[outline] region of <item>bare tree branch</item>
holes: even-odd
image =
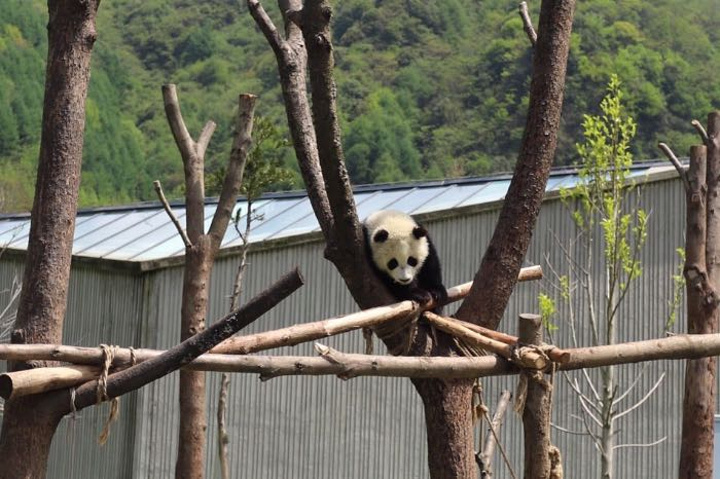
[[[600,398],[598,397],[594,400],[586,395],[580,388],[577,378],[574,378],[573,382],[565,373],[568,383],[573,391],[581,398],[586,401],[588,405],[592,407],[596,412],[601,413],[600,408],[596,405]],[[597,395],[597,393],[593,387],[592,389],[593,393]],[[592,385],[592,381],[588,384]]]
[[[583,414],[582,416],[578,418],[582,421],[584,427],[588,434],[594,442],[596,449],[602,453],[603,450],[601,438],[596,434],[593,431],[588,422],[588,416]]]
[[[709,141],[709,138],[707,133],[705,129],[702,125],[698,120],[692,120],[691,123],[692,125],[696,130],[700,136],[702,140],[703,144],[707,145]]]
[[[581,369],[582,373],[586,383],[591,390],[595,399],[595,401],[599,401],[600,399],[600,395],[595,386],[589,375],[589,374],[586,369]]]
[[[307,96],[305,77],[307,62],[307,54],[302,34],[298,26],[286,21],[287,40],[282,39],[262,7],[258,0],[247,0],[249,11],[275,51],[289,126],[298,161],[299,168],[304,181],[313,210],[327,242],[329,233],[335,226],[319,162],[316,137]],[[300,10],[303,6],[301,0],[290,0],[288,4],[288,10]]]
[[[551,423],[551,427],[565,433],[573,435],[585,436],[589,436],[590,435],[586,430],[585,432],[579,431],[570,430],[570,429]]]
[[[597,426],[602,427],[602,423],[600,419],[590,410],[591,405],[593,406],[595,405],[591,403],[587,403],[583,396],[578,396],[581,405],[587,417],[593,420],[593,421]]]
[[[667,439],[667,435],[651,443],[637,444],[622,444],[614,446],[613,449],[617,449],[635,447],[651,447],[659,444],[663,442]]]
[[[312,95],[312,105],[313,121],[316,133],[318,153],[323,176],[330,202],[330,207],[335,221],[332,236],[333,243],[329,244],[332,253],[333,248],[349,249],[346,253],[338,253],[342,257],[362,250],[363,244],[350,180],[345,166],[336,103],[337,90],[333,76],[334,61],[330,27],[331,9],[326,0],[306,0],[302,11],[301,24],[308,55],[309,76]]]
[[[243,94],[239,96],[235,135],[223,184],[217,207],[210,226],[208,234],[213,238],[214,247],[219,248],[223,239],[233,211],[242,181],[249,150],[252,143],[252,133],[256,96],[249,94]]]
[[[196,153],[199,157],[204,158],[207,147],[212,136],[216,128],[216,123],[213,121],[208,121],[203,128],[196,144]]]
[[[166,114],[173,136],[180,151],[183,163],[185,176],[185,192],[187,213],[186,218],[186,228],[188,236],[193,245],[197,244],[200,236],[204,234],[204,157],[199,155],[197,145],[190,135],[185,125],[180,108],[176,86],[172,84],[162,85],[162,90]],[[205,127],[203,140],[206,144],[214,127]]]
[[[648,366],[644,364],[639,374],[635,378],[631,385],[618,397],[614,399],[613,404],[614,406],[618,404],[633,391],[639,382],[647,368],[645,367]]]
[[[685,169],[678,158],[667,144],[661,142],[657,145],[663,152],[673,165],[677,171],[680,177],[683,182],[685,188],[687,191],[690,187]]]
[[[492,420],[488,420],[488,429],[491,431],[486,440],[482,451],[475,456],[479,458],[479,464],[481,468],[480,477],[492,477],[492,461],[496,444],[500,445],[499,435],[505,413],[512,397],[511,391],[504,390],[499,398]]]
[[[656,382],[653,386],[646,394],[643,398],[634,405],[626,410],[615,415],[613,420],[617,420],[630,413],[634,410],[638,408],[647,401],[652,394],[660,385],[663,381],[666,373],[663,373]]]
[[[191,248],[192,244],[186,232],[173,212],[164,194],[161,183],[158,179],[153,182],[154,187],[159,199],[170,219],[175,226],[178,232],[181,237],[186,248]]]
[[[284,41],[278,31],[274,24],[258,0],[247,0],[247,5],[251,15],[262,32],[275,53],[279,58],[284,55],[283,48]]]
[[[537,44],[537,34],[534,29],[528,10],[527,3],[524,1],[519,4],[519,13],[523,23],[523,28],[527,35],[533,47]]]

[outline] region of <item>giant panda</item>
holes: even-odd
[[[447,292],[442,282],[441,264],[434,246],[425,228],[417,223],[411,216],[399,211],[391,210],[381,210],[371,214],[363,223],[363,229],[366,235],[367,255],[377,274],[395,298],[399,300],[413,300],[426,305],[432,298],[437,306],[432,311],[439,313],[442,305],[447,299]]]

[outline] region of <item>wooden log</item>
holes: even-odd
[[[518,338],[514,336],[477,325],[471,323],[448,317],[445,317],[444,319],[462,326],[475,332],[506,344],[513,345],[517,344]],[[545,352],[551,360],[562,364],[567,363],[570,359],[570,351],[550,345],[543,344],[543,346],[548,348]]]
[[[238,354],[247,354],[278,347],[291,346],[305,342],[312,341],[358,329],[372,327],[395,320],[400,320],[424,310],[433,308],[434,304],[425,305],[422,309],[413,301],[404,301],[395,304],[373,308],[348,315],[319,321],[294,325],[289,327],[256,334],[231,338],[214,348],[211,353]],[[460,300],[469,294],[472,282],[468,282],[448,289],[448,303]],[[517,281],[527,281],[542,279],[542,268],[538,266],[532,266],[521,269]]]
[[[75,366],[52,367],[24,370],[0,374],[0,397],[8,400],[26,395],[40,393],[63,388],[75,386],[96,378],[100,376],[100,368],[94,366],[79,365]]]
[[[458,301],[466,297],[469,293],[473,282],[472,281],[449,288],[447,291],[448,295],[448,303]],[[543,275],[542,267],[539,265],[535,265],[529,267],[521,268],[520,272],[518,276],[518,281],[522,282],[542,279]]]
[[[666,338],[568,350],[572,360],[559,366],[559,370],[569,370],[670,359],[687,359],[720,355],[720,334],[696,334],[692,335],[678,335]],[[518,369],[504,359],[493,356],[476,358],[440,357],[397,357],[354,354],[344,354],[343,357],[353,362],[359,375],[368,376],[425,377],[470,378],[518,373]],[[334,375],[343,371],[344,366],[330,363],[321,358],[301,356],[251,356],[216,354],[203,354],[185,367],[191,369],[209,371],[259,373],[272,371],[277,375]],[[57,345],[19,344],[0,344],[0,360],[53,360],[84,364],[101,364],[102,354],[99,348],[89,348]],[[134,352],[138,363],[160,355],[164,351],[139,349]],[[115,355],[114,368],[129,362],[129,350],[120,348]]]
[[[512,356],[512,346],[477,333],[444,317],[431,312],[425,312],[424,314],[427,320],[433,325],[439,329],[471,345],[499,355],[509,360]]]
[[[435,326],[439,329],[460,339],[472,345],[499,355],[508,360],[512,360],[515,349],[513,346],[490,338],[471,330],[464,326],[440,316],[431,312],[426,312],[425,317]],[[527,351],[519,358],[523,366],[535,369],[544,369],[547,365],[546,358],[534,351]]]
[[[212,349],[211,353],[244,354],[285,346],[292,346],[305,342],[319,339],[362,328],[372,327],[383,323],[401,319],[413,314],[417,314],[420,310],[417,304],[412,301],[405,301],[391,305],[373,308],[341,317],[327,319],[320,321],[295,325],[286,328],[250,335],[231,338]]]

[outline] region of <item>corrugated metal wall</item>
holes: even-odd
[[[75,266],[71,275],[66,319],[63,340],[63,344],[96,346],[102,343],[124,345],[138,344],[142,304],[140,291],[141,278],[121,273]],[[52,444],[47,475],[48,479],[59,479],[100,477],[110,479],[124,479],[132,477],[134,449],[136,440],[137,392],[121,397],[119,420],[113,424],[108,442],[102,448],[97,441],[109,411],[107,404],[82,410],[74,417],[66,416],[61,422]],[[15,276],[21,277],[24,261],[7,256],[0,262],[0,289],[4,289]],[[3,361],[1,367],[6,368]]]
[[[425,433],[421,402],[407,379],[360,378],[344,382],[333,377],[277,378],[264,383],[250,375],[232,375],[229,416],[230,454],[235,478],[427,478]],[[103,449],[93,444],[107,410],[83,410],[81,419],[58,433],[54,445],[50,477],[125,477],[148,478],[172,477],[176,454],[177,374],[173,374],[124,399],[120,421],[114,426],[110,444]],[[180,268],[161,269],[139,277],[81,269],[74,271],[67,332],[68,343],[94,345],[100,342],[163,348],[176,344],[179,333],[179,312],[182,272]],[[622,341],[661,337],[678,260],[674,250],[683,244],[684,196],[679,181],[660,181],[644,187],[641,203],[651,214],[647,245],[643,253],[644,273],[629,295],[618,320]],[[667,378],[650,400],[619,423],[618,443],[645,443],[667,436],[665,443],[652,448],[624,448],[617,450],[617,477],[670,477],[677,469],[684,362],[660,362],[642,366],[635,365],[619,368],[618,377],[627,385],[643,372],[635,390],[618,407],[630,406],[644,395],[664,371]],[[247,332],[267,330],[353,311],[353,303],[337,273],[323,257],[321,244],[311,243],[252,253],[246,282],[247,298],[264,288],[297,264],[306,278],[306,286],[249,328]],[[427,223],[442,258],[447,286],[471,280],[494,227],[498,212],[482,212]],[[555,238],[567,241],[576,234],[567,210],[559,201],[547,201],[543,208],[526,264],[544,264],[546,255],[557,268],[566,268]],[[561,448],[568,477],[598,477],[599,459],[590,438],[553,431],[553,441]],[[224,316],[238,260],[225,257],[217,262],[213,275],[210,319]],[[581,411],[560,373],[555,376],[554,423],[581,432],[583,424],[572,417]],[[536,282],[519,285],[501,329],[515,333],[517,313],[537,311],[536,295],[548,285]],[[208,374],[209,451],[208,478],[219,477],[214,412],[220,375]],[[517,474],[522,469],[522,437],[519,417],[510,412],[502,432],[503,443]],[[483,380],[486,401],[492,410],[502,388],[514,390],[517,377]],[[362,352],[361,334],[356,332],[323,341],[345,352]],[[566,309],[561,308],[554,340],[559,346],[571,347]],[[310,344],[268,354],[313,354]],[[496,477],[510,477],[498,453],[495,462]],[[685,330],[682,311],[674,331]],[[582,327],[581,338],[588,345],[588,327]]]

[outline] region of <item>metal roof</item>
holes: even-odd
[[[184,252],[184,244],[160,203],[154,202],[121,207],[109,207],[78,211],[74,238],[73,255],[80,258],[91,258],[136,263],[141,263],[182,256]],[[460,208],[493,204],[503,199],[510,183],[510,175],[492,177],[359,186],[354,189],[359,218],[364,218],[372,212],[381,209],[393,208],[414,215],[422,215]],[[249,240],[253,243],[289,238],[319,231],[319,227],[306,194],[302,192],[265,194],[253,203],[253,212],[260,216],[254,223]],[[0,215],[0,245],[6,245],[9,250],[26,250],[30,224],[29,213],[9,215]],[[666,177],[675,170],[665,164],[654,162],[633,166],[632,176],[644,181],[652,181]],[[553,171],[547,186],[548,193],[575,186],[579,179],[574,169],[559,169]],[[241,245],[241,237],[231,225],[227,231],[221,247],[230,248]],[[218,200],[209,198],[205,207],[205,225],[208,230]],[[175,202],[171,206],[180,223],[184,225],[186,212],[184,204]],[[247,213],[247,202],[241,197],[237,202],[233,215],[240,209],[242,213],[241,226]]]

